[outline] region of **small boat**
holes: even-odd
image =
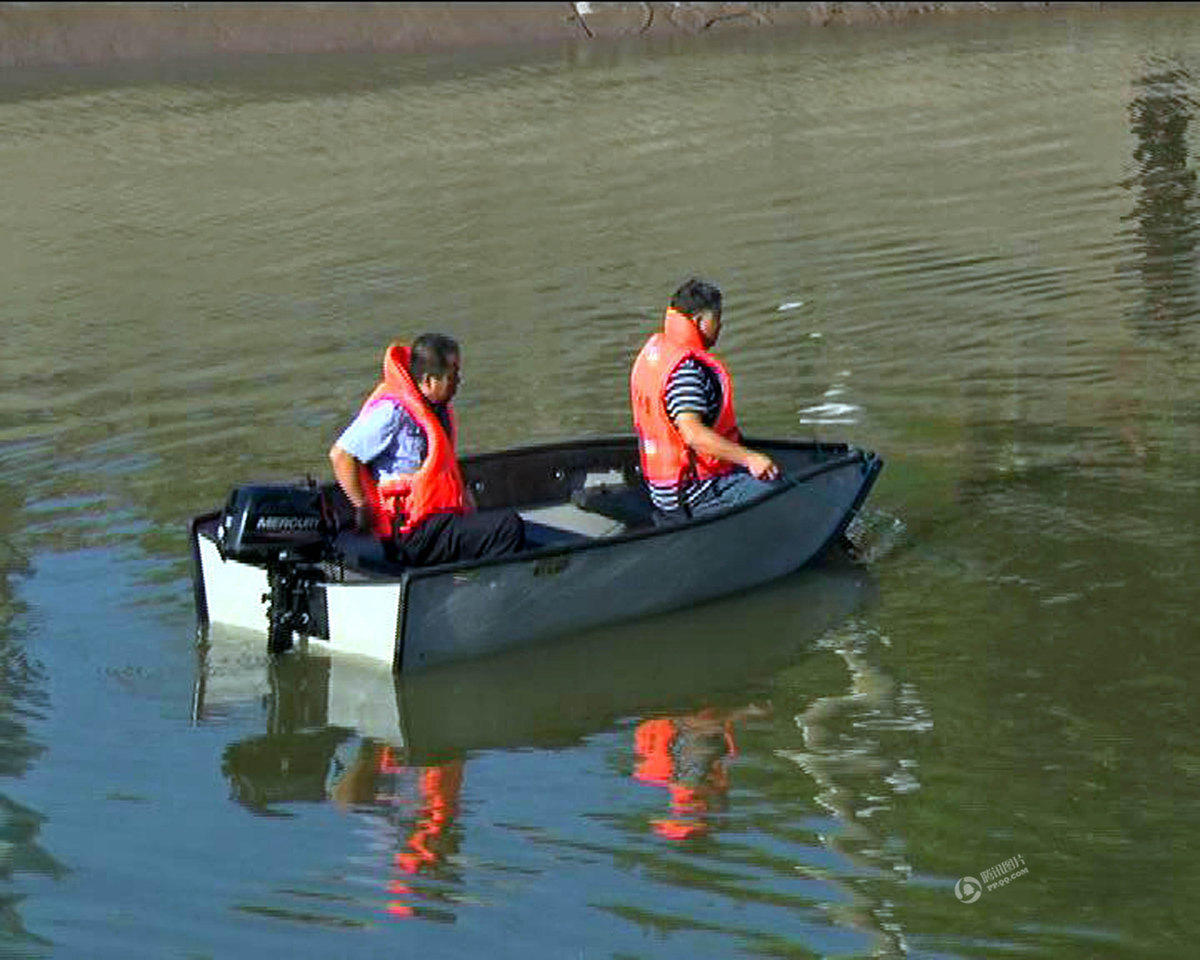
[[[868,494],[883,464],[876,454],[847,445],[804,441],[749,439],[746,443],[772,456],[786,477],[761,499],[706,517],[657,525],[641,479],[636,437],[622,436],[525,447],[462,458],[460,467],[480,509],[515,508],[525,519],[528,549],[506,558],[409,568],[391,559],[378,540],[349,531],[349,505],[334,485],[254,484],[233,489],[224,508],[194,518],[190,524],[197,617],[202,629],[214,623],[266,633],[269,650],[280,654],[298,643],[381,660],[404,675],[447,662],[474,658],[580,630],[676,609],[754,587],[803,567],[839,540]]]

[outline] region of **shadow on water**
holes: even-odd
[[[0,483],[0,776],[10,779],[23,777],[43,749],[33,738],[26,721],[43,715],[47,707],[46,678],[39,664],[30,660],[16,623],[21,608],[11,589],[14,578],[28,572],[28,563],[16,542],[17,521],[25,503],[15,487]],[[20,914],[21,895],[15,888],[15,876],[26,872],[58,879],[67,869],[40,846],[38,839],[46,816],[0,793],[0,955],[27,955],[49,943],[28,931]]]
[[[708,833],[710,814],[720,811],[728,788],[726,761],[734,750],[734,725],[758,712],[746,697],[813,648],[814,642],[873,598],[876,585],[866,569],[833,562],[732,599],[409,677],[395,677],[383,665],[301,651],[268,664],[260,637],[215,631],[200,666],[195,707],[198,721],[257,703],[266,713],[266,732],[228,745],[221,766],[236,801],[264,815],[287,815],[286,804],[327,802],[385,818],[391,838],[388,912],[448,921],[460,829],[456,821],[459,793],[474,754],[482,751],[568,748],[631,717],[640,718],[633,731],[634,781],[665,789],[664,800],[648,828],[666,840],[685,840]],[[419,894],[411,887],[421,873]]]
[[[1197,174],[1190,165],[1188,130],[1197,104],[1191,92],[1194,84],[1190,71],[1178,64],[1160,64],[1136,81],[1137,93],[1129,107],[1131,130],[1136,140],[1133,156],[1138,171],[1125,185],[1136,192],[1133,212],[1128,217],[1136,222],[1136,231],[1141,248],[1139,265],[1144,299],[1133,322],[1136,329],[1143,335],[1169,336],[1178,334],[1195,318],[1195,285],[1197,233],[1195,199]]]

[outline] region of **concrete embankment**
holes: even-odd
[[[540,45],[567,42],[603,42],[624,37],[690,35],[713,31],[757,30],[907,22],[918,18],[1010,15],[1067,8],[1102,8],[1113,4],[1008,3],[731,3],[611,3],[0,3],[0,68],[70,66],[252,54],[363,52],[427,53],[494,46]]]

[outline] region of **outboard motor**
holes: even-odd
[[[229,497],[218,526],[216,544],[223,558],[265,565],[270,591],[262,599],[268,603],[268,650],[273,653],[282,653],[292,646],[295,632],[309,626],[308,586],[313,578],[309,568],[329,555],[336,526],[331,505],[322,490],[310,479],[306,485],[261,484],[236,488]]]
[[[239,487],[231,493],[222,515],[217,533],[217,546],[224,558],[255,563],[278,562],[312,562],[321,558],[333,528],[332,513],[324,494],[314,483],[306,486],[265,484]]]

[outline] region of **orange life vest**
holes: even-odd
[[[427,457],[414,473],[389,478],[380,484],[365,463],[359,469],[360,482],[375,519],[375,533],[385,539],[393,536],[398,524],[400,534],[407,534],[429,516],[438,513],[464,513],[468,511],[466,489],[455,453],[456,428],[453,410],[448,406],[450,425],[449,434],[408,373],[411,348],[394,342],[385,352],[382,380],[363,404],[362,411],[386,400],[401,406],[424,431],[427,442]]]
[[[722,437],[739,443],[741,438],[734,410],[732,380],[723,363],[713,354],[705,350],[702,338],[694,323],[682,313],[668,308],[664,319],[663,330],[651,336],[638,355],[631,373],[630,386],[634,425],[638,436],[642,469],[645,480],[656,486],[679,486],[686,480],[700,481],[732,472],[736,464],[693,451],[686,445],[666,411],[666,389],[671,375],[683,360],[693,357],[703,363],[718,376],[722,394],[722,405],[712,429]]]

